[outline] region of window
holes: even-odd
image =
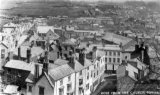
[[[71,84],[67,84],[67,91],[69,91],[73,88],[71,88],[72,85]]]
[[[109,58],[109,62],[111,62],[111,58]]]
[[[138,78],[138,74],[134,72],[134,75],[137,80]]]
[[[44,87],[39,87],[39,95],[44,95]]]
[[[116,56],[116,52],[114,52],[114,56]]]
[[[120,56],[120,52],[118,52],[118,56]]]
[[[107,64],[105,64],[105,68],[107,71]]]
[[[106,55],[108,55],[108,52],[106,52]]]
[[[79,95],[81,95],[83,92],[83,88],[80,87],[79,90]]]
[[[87,70],[89,70],[89,67],[87,67]]]
[[[112,56],[112,52],[110,50],[109,55]]]
[[[97,63],[97,69],[99,67],[99,63]]]
[[[79,85],[82,85],[83,83],[83,79],[79,79]]]
[[[120,62],[120,58],[117,58],[117,62],[119,63]]]
[[[97,76],[98,74],[98,69],[97,71]]]
[[[127,59],[127,56],[125,56],[125,59]]]
[[[91,72],[91,78],[92,76],[92,70]]]
[[[68,81],[72,80],[71,79],[70,75],[69,77],[68,75]]]
[[[94,79],[95,77],[95,72],[94,74]]]
[[[64,91],[63,88],[60,88],[59,91],[59,95],[64,95]]]
[[[82,75],[82,69],[79,73],[79,75]]]
[[[61,78],[60,83],[60,85],[63,85],[63,80]]]
[[[105,62],[107,62],[107,58],[105,58]]]
[[[86,86],[86,90],[90,89],[89,88],[89,82]]]
[[[89,73],[87,73],[87,79],[89,79]]]
[[[5,49],[2,49],[1,52],[1,57],[2,59],[5,58]]]
[[[32,86],[28,86],[28,91],[31,92],[32,92]]]
[[[114,64],[116,61],[116,59],[114,57],[113,60]]]

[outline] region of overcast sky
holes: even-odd
[[[69,1],[91,1],[89,2],[96,1],[107,1],[118,2],[131,1],[160,1],[160,0],[68,0]],[[0,1],[4,2],[2,1],[44,1],[42,0],[0,0]],[[56,0],[47,0],[49,1],[54,1]],[[46,0],[44,0],[46,1],[48,1]],[[60,0],[58,0],[58,1],[59,1]],[[67,1],[67,0],[66,0],[66,1]]]

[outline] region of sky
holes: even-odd
[[[145,2],[150,1],[160,1],[160,0],[67,0],[70,1],[91,1],[89,2],[96,1],[107,1],[118,2],[131,1],[147,1]],[[41,0],[0,0],[1,1],[6,1],[4,2],[11,1],[43,1]],[[47,0],[50,1],[56,1],[54,0]]]

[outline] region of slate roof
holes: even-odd
[[[104,37],[102,38],[105,40],[107,40],[113,42],[117,44],[121,44],[122,42],[122,46],[126,44],[132,40],[131,38],[124,37],[120,35],[114,34],[115,33],[106,32]]]
[[[49,67],[49,69],[53,69],[60,66],[67,64],[69,62],[66,60],[60,59],[56,59],[58,60],[55,60],[54,64],[50,64]]]
[[[2,45],[8,49],[8,47],[2,42],[0,42],[0,45]]]
[[[7,62],[4,67],[16,69],[30,71],[31,69],[31,64],[27,63],[23,61],[15,60],[11,60]]]
[[[54,27],[52,26],[38,26],[37,29],[38,33],[46,33],[50,30],[52,30],[54,33]]]
[[[30,63],[31,67],[30,65],[30,74],[28,76],[25,81],[28,82],[32,83],[34,81],[35,71],[35,64],[37,64],[39,67],[39,75],[43,74],[42,73],[43,64],[36,63]]]
[[[69,75],[73,73],[78,72],[86,68],[91,65],[92,65],[92,62],[90,60],[86,59],[85,60],[84,66],[78,61],[75,59],[74,62],[74,67],[73,69],[70,63],[69,64],[67,60],[57,59],[54,64],[51,64],[49,68],[51,68],[49,70],[49,74],[54,80],[58,80]]]
[[[129,41],[129,42],[124,45],[123,45],[122,49],[125,51],[134,51],[135,49],[135,45],[138,43],[136,41],[132,40]]]
[[[49,70],[49,74],[51,77],[52,78],[55,80],[58,80],[72,74],[73,72],[74,74],[74,70],[67,64],[63,64],[65,65],[62,65],[53,69]]]

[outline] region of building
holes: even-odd
[[[6,59],[8,56],[8,48],[5,44],[1,42],[0,45],[1,49],[0,47],[0,72],[4,71],[3,70],[3,67],[6,61]]]

